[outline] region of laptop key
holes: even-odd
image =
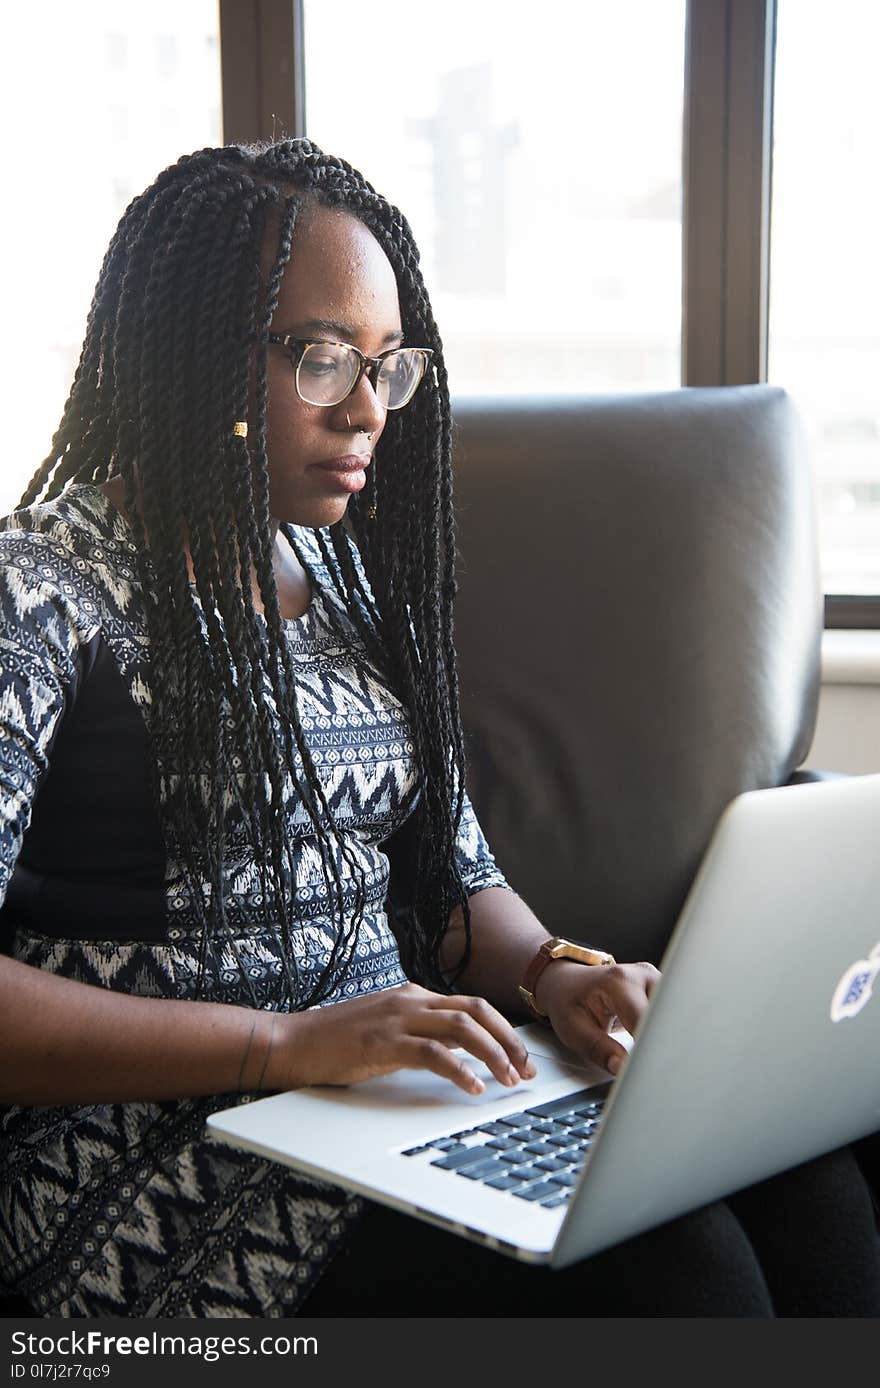
[[[565,1135],[570,1129],[569,1123],[565,1121],[555,1120],[540,1120],[533,1124],[533,1129],[540,1132],[543,1137],[547,1140],[554,1136]]]
[[[538,1141],[526,1145],[524,1150],[531,1155],[540,1156],[544,1156],[554,1154],[555,1150],[552,1145],[542,1141]]]
[[[565,1205],[569,1195],[566,1193],[561,1195],[557,1195],[548,1199],[541,1200],[540,1203],[542,1207],[550,1209],[557,1208]]]
[[[499,1118],[497,1122],[507,1128],[521,1128],[528,1125],[528,1120],[524,1113],[516,1113]]]
[[[427,1144],[408,1149],[402,1152],[403,1156],[409,1157],[421,1154],[428,1150],[432,1150],[431,1144]]]
[[[446,1152],[464,1149],[465,1144],[459,1142],[452,1138],[443,1138],[426,1145],[430,1148]]]
[[[546,1157],[536,1161],[536,1166],[541,1170],[554,1172],[564,1170],[568,1164],[555,1157]]]
[[[522,1146],[515,1144],[510,1150],[502,1150],[498,1154],[501,1161],[514,1165],[519,1165],[528,1160]]]
[[[531,1129],[516,1133],[515,1136],[525,1142],[546,1142],[551,1134],[546,1133],[538,1126],[533,1126]]]
[[[495,1136],[503,1136],[507,1134],[509,1130],[507,1125],[499,1121],[497,1122],[493,1121],[482,1125],[479,1131]]]
[[[505,1171],[497,1159],[493,1159],[476,1163],[472,1166],[466,1166],[457,1170],[456,1174],[467,1179],[476,1180],[481,1180],[488,1176]]]
[[[568,1111],[572,1111],[584,1105],[604,1102],[605,1098],[611,1087],[610,1081],[603,1084],[572,1093],[561,1098],[526,1110],[526,1114],[530,1117],[545,1118],[553,1118]]]
[[[552,1196],[558,1196],[560,1192],[559,1187],[548,1181],[530,1185],[513,1193],[516,1197],[534,1201],[541,1201]]]
[[[474,1164],[479,1161],[490,1158],[494,1160],[496,1154],[486,1147],[472,1147],[453,1152],[431,1162],[429,1165],[447,1170],[457,1170],[462,1167]]]
[[[555,1148],[553,1154],[563,1160],[573,1163],[581,1161],[586,1157],[586,1146],[578,1144],[565,1149]]]
[[[544,1182],[545,1177],[545,1173],[537,1170],[533,1167],[524,1166],[517,1168],[510,1168],[509,1174],[518,1180],[526,1183],[533,1182]]]
[[[486,1145],[490,1148],[500,1152],[515,1149],[519,1150],[520,1146],[516,1141],[509,1137],[494,1137]]]
[[[521,1182],[513,1176],[506,1175],[485,1181],[486,1186],[493,1189],[502,1190],[511,1190],[521,1185]]]

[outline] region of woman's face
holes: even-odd
[[[269,474],[270,512],[275,519],[309,527],[324,527],[341,520],[351,494],[363,488],[372,454],[385,423],[385,412],[365,375],[349,397],[336,406],[317,406],[303,402],[296,391],[294,366],[283,346],[269,345],[267,443]],[[353,214],[312,206],[295,232],[291,258],[284,274],[270,331],[312,341],[349,342],[371,358],[400,344],[403,338],[396,281],[390,262],[372,233]],[[354,471],[331,470],[326,464],[357,459],[362,465]]]

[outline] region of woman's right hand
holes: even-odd
[[[468,1066],[468,1057],[454,1053],[458,1047],[484,1063],[501,1085],[512,1086],[537,1072],[515,1030],[499,1012],[482,998],[434,993],[415,984],[409,983],[350,1000],[292,1014],[276,1014],[274,1034],[261,1088],[288,1089],[312,1085],[347,1085],[404,1069],[429,1069],[471,1094],[481,1093],[485,1086]]]

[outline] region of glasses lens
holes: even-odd
[[[402,348],[386,357],[378,373],[376,392],[380,403],[388,409],[400,409],[410,401],[423,376],[428,358],[423,350],[412,348]]]
[[[312,343],[304,349],[296,373],[296,386],[301,399],[307,403],[325,406],[333,405],[342,401],[352,388],[360,366],[360,359],[353,349],[343,344],[325,343]]]

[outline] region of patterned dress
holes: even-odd
[[[150,796],[148,737],[151,703],[145,597],[136,577],[132,531],[97,486],[77,483],[55,499],[0,520],[0,931],[17,959],[87,983],[143,996],[193,998],[197,975],[198,929],[179,864],[168,858]],[[0,1109],[0,1284],[16,1290],[43,1316],[282,1317],[295,1311],[363,1210],[363,1202],[341,1189],[206,1139],[203,1125],[209,1112],[254,1097],[228,1094],[193,1100]],[[381,846],[412,813],[419,794],[406,711],[370,659],[308,528],[292,527],[312,581],[313,601],[304,615],[285,624],[295,666],[303,731],[335,820],[367,884],[367,904],[353,959],[334,982],[331,1002],[392,987],[405,981],[386,910],[390,861]],[[206,994],[212,1001],[273,1007],[281,961],[279,940],[261,919],[260,875],[229,795],[227,935],[217,941]],[[293,949],[304,987],[329,959],[335,929],[313,828],[289,781],[285,815],[296,867]],[[506,887],[467,799],[456,851],[468,894],[495,884]],[[337,858],[347,902],[356,886],[343,855]]]

